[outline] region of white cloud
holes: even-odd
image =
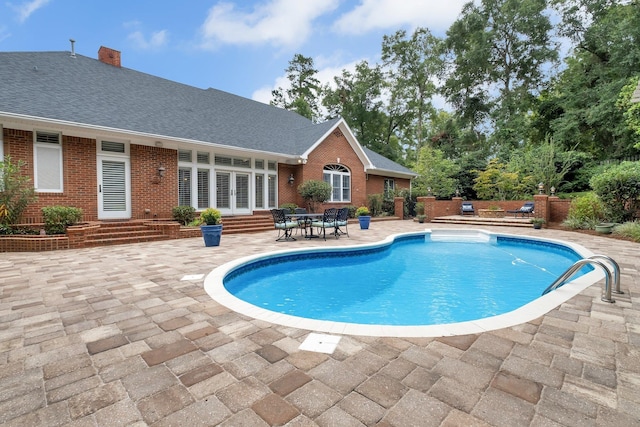
[[[372,30],[381,29],[397,29],[402,26],[408,26],[412,28],[421,27],[428,27],[432,32],[445,31],[456,20],[467,0],[401,0],[362,0],[360,4],[351,11],[345,14],[334,24],[333,29],[339,33],[348,34],[362,34]]]
[[[251,12],[238,11],[233,3],[220,2],[211,8],[206,19],[201,28],[204,47],[210,48],[220,44],[243,45],[257,45],[270,44],[275,46],[296,47],[302,44],[311,34],[313,20],[335,9],[338,5],[338,0],[317,0],[311,1],[289,0],[272,0],[266,3],[256,6]]]
[[[34,12],[43,7],[51,1],[49,0],[33,0],[16,6],[10,5],[18,14],[18,20],[21,24],[28,19]]]
[[[141,49],[156,49],[161,47],[165,45],[167,41],[168,36],[168,32],[165,30],[161,30],[152,33],[149,39],[145,38],[144,34],[140,31],[136,31],[129,34],[128,38],[133,41],[136,46]]]

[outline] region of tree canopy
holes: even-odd
[[[481,0],[465,4],[460,15],[441,38],[426,28],[416,28],[411,34],[403,29],[382,37],[380,63],[361,61],[352,70],[343,70],[329,85],[321,86],[311,58],[296,54],[286,71],[292,88],[274,90],[272,104],[295,111],[315,121],[342,116],[362,144],[391,159],[416,170],[424,168],[426,152],[440,163],[443,159],[455,163],[457,185],[464,196],[475,195],[473,170],[481,171],[497,167],[489,161],[496,158],[510,168],[503,173],[519,172],[519,178],[527,176],[545,180],[546,186],[565,186],[579,192],[588,187],[589,175],[598,161],[621,160],[640,156],[640,104],[630,103],[630,97],[640,78],[640,0]]]

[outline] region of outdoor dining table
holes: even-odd
[[[314,234],[313,229],[311,225],[314,219],[323,218],[324,214],[322,213],[313,213],[297,214],[294,213],[286,215],[288,220],[299,220],[304,219],[305,237],[306,239],[319,238],[319,235]],[[306,231],[309,227],[310,231],[308,234]]]

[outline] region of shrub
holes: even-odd
[[[80,208],[65,206],[61,206],[53,206],[43,207],[42,210],[45,230],[47,234],[65,234],[67,227],[76,224],[82,217],[83,212]]]
[[[633,221],[631,222],[626,222],[622,224],[618,225],[613,228],[613,234],[626,237],[631,239],[636,242],[640,242],[640,222]]]
[[[298,185],[298,192],[306,202],[311,212],[315,212],[317,205],[323,203],[331,197],[332,188],[330,184],[326,182],[317,180],[308,180]]]
[[[365,216],[369,216],[370,214],[370,213],[369,209],[365,206],[361,206],[356,209],[355,215],[356,217]]]
[[[599,196],[603,203],[608,221],[621,223],[632,219],[634,214],[640,207],[640,162],[631,162],[627,161],[611,167],[606,170],[602,173],[594,176],[590,179],[590,184],[596,194]]]
[[[181,205],[183,206],[177,206],[172,209],[172,213],[173,219],[179,222],[183,225],[187,225],[193,221],[196,216],[196,210],[191,206]]]
[[[216,225],[221,223],[222,216],[220,211],[216,209],[212,208],[207,208],[200,213],[200,220],[207,225]]]
[[[294,203],[285,203],[280,206],[280,209],[284,209],[285,210],[289,213],[294,213],[296,208],[299,207]]]
[[[367,198],[368,202],[368,206],[370,209],[372,216],[377,216],[381,214],[383,210],[383,201],[384,199],[383,194],[370,194]]]
[[[415,209],[416,215],[424,215],[425,213],[425,207],[423,202],[419,202],[415,204]]]
[[[26,207],[37,198],[30,178],[22,173],[22,169],[25,164],[22,160],[14,164],[8,155],[0,164],[0,224],[9,225],[16,224]]]
[[[572,200],[566,220],[562,223],[567,227],[575,229],[593,229],[597,223],[601,222],[604,218],[604,210],[601,200],[593,193],[588,193]]]

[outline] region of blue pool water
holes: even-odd
[[[268,310],[306,318],[362,324],[409,325],[430,325],[468,321],[492,316],[512,311],[539,297],[544,289],[582,256],[564,245],[513,238],[498,237],[493,243],[428,241],[423,234],[396,239],[391,245],[348,251],[333,251],[292,254],[271,257],[243,265],[230,272],[224,279],[224,286],[228,292],[245,301]]]

